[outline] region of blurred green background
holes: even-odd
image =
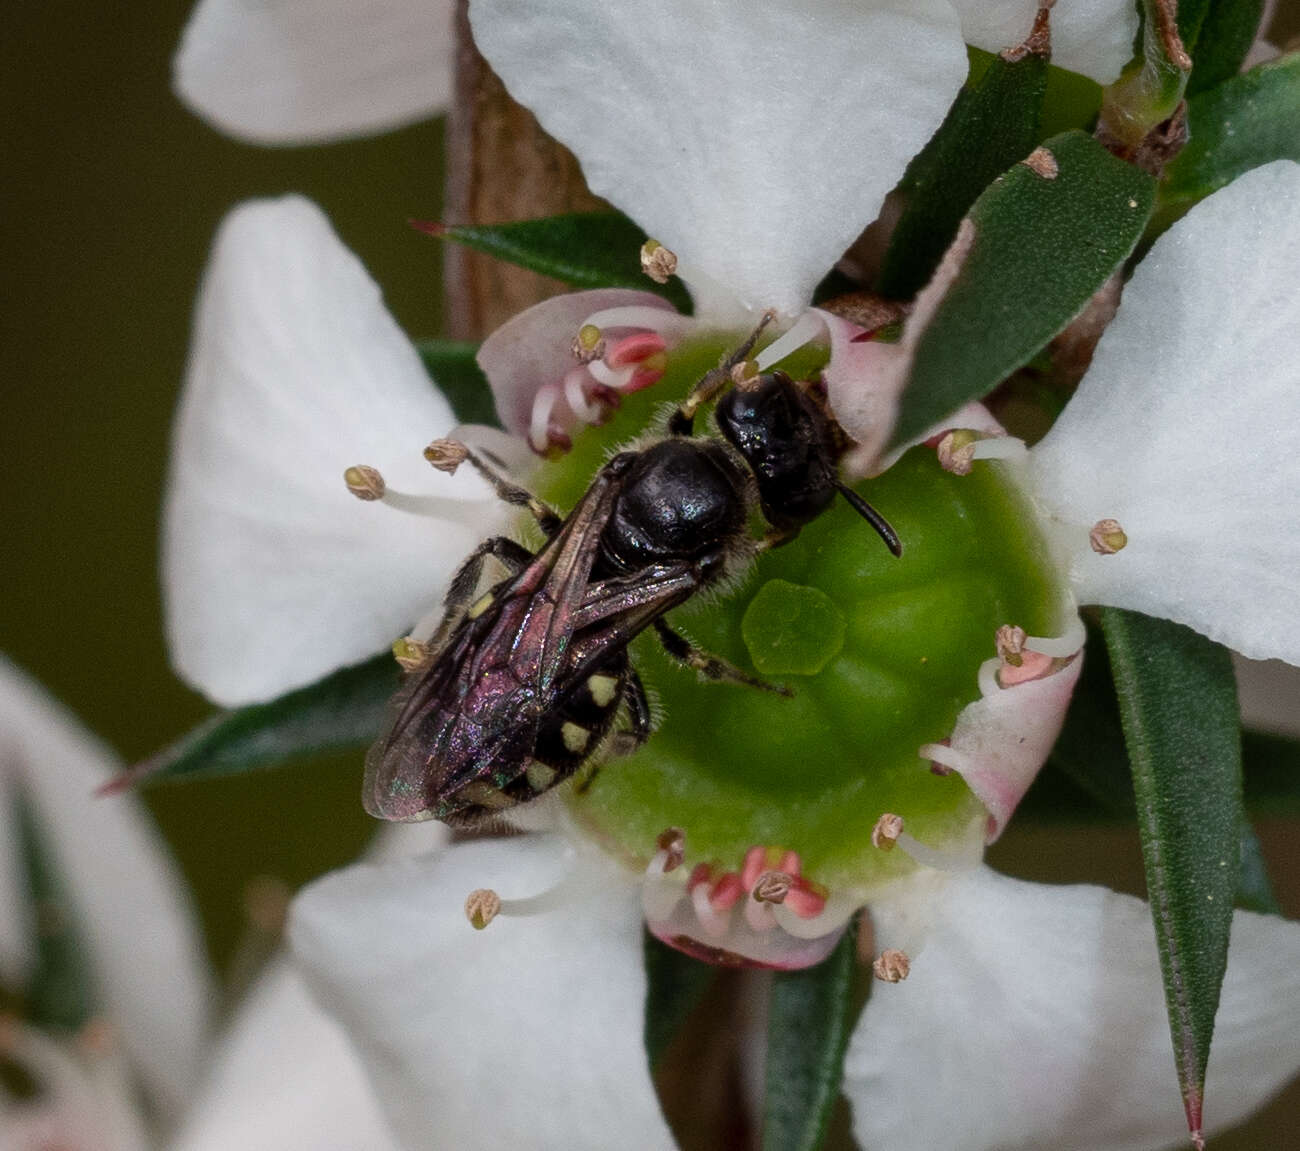
[[[3,231],[7,289],[0,324],[6,403],[0,437],[11,480],[1,502],[0,647],[32,672],[132,762],[183,732],[209,710],[169,672],[161,634],[156,539],[171,417],[184,367],[192,303],[213,231],[227,207],[244,198],[301,191],[318,201],[385,290],[391,309],[411,335],[437,335],[440,300],[439,246],[407,228],[408,217],[437,217],[442,185],[442,124],[429,123],[369,141],[306,149],[264,150],[226,140],[187,112],[169,91],[170,60],[189,10],[188,3],[145,0],[132,5],[10,5],[0,57],[5,165]],[[227,965],[245,928],[244,891],[252,877],[272,875],[293,886],[356,855],[371,828],[359,805],[360,757],[348,756],[248,777],[159,788],[146,795],[196,891],[214,960]],[[1135,830],[1107,829],[1078,832],[1017,825],[992,854],[995,865],[1034,879],[1102,882],[1141,893],[1141,868]],[[1292,822],[1273,819],[1259,827],[1285,911],[1300,915],[1300,862]],[[1289,1116],[1300,1110],[1296,1090],[1223,1148],[1300,1146]],[[1300,5],[1290,3],[1277,24],[1279,42],[1300,30]]]

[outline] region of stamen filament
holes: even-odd
[[[790,329],[755,357],[755,361],[760,371],[764,371],[769,367],[826,333],[826,324],[817,312],[810,310],[803,313]]]

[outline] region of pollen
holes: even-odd
[[[426,460],[437,470],[453,475],[459,467],[468,457],[468,449],[456,440],[441,438],[433,441],[425,448],[423,454]]]
[[[1004,663],[1013,667],[1021,667],[1024,662],[1023,653],[1027,635],[1023,628],[1008,624],[1000,627],[996,632],[995,643],[998,656]]]
[[[495,599],[494,595],[490,592],[487,592],[474,602],[467,611],[466,615],[469,620],[473,620],[478,618],[491,607]]]
[[[1095,552],[1102,555],[1112,555],[1123,549],[1128,544],[1128,537],[1117,520],[1110,518],[1097,521],[1090,531],[1090,545]]]
[[[963,476],[970,473],[975,455],[975,445],[982,437],[980,433],[969,429],[955,429],[945,434],[940,440],[937,446],[937,454],[940,465],[944,470],[954,475]]]
[[[477,930],[482,930],[497,916],[501,909],[501,900],[499,895],[491,889],[476,889],[469,894],[465,902],[465,914],[471,925]]]
[[[593,324],[588,323],[581,326],[572,344],[572,351],[575,358],[582,364],[588,364],[604,356],[606,347],[601,329]]]
[[[546,791],[554,782],[558,774],[557,769],[533,759],[525,770],[526,779],[533,790],[539,793]]]
[[[640,259],[642,271],[656,283],[666,284],[671,276],[675,274],[677,267],[677,256],[654,239],[646,239],[640,250]]]
[[[895,949],[886,949],[872,964],[873,973],[878,980],[890,983],[898,983],[906,979],[910,972],[910,960],[905,952]]]
[[[346,469],[343,475],[344,481],[349,491],[358,499],[368,502],[381,500],[384,496],[386,488],[385,481],[378,470],[368,465],[356,465]]]
[[[786,873],[778,871],[769,871],[760,875],[752,890],[752,897],[756,902],[778,904],[784,903],[794,884],[794,877]]]
[[[884,851],[892,851],[904,829],[904,821],[901,816],[891,813],[885,813],[880,816],[871,832],[871,841],[873,846]]]
[[[394,657],[404,671],[412,671],[421,666],[426,662],[430,653],[430,646],[408,636],[400,638],[393,643],[392,648]]]

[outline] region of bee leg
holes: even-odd
[[[684,637],[675,631],[661,618],[654,621],[655,631],[665,651],[673,658],[693,668],[707,679],[739,683],[788,697],[794,694],[790,688],[751,676],[718,657],[701,650]]]
[[[433,648],[440,647],[464,610],[468,607],[478,587],[486,558],[491,555],[501,561],[513,575],[520,571],[535,557],[526,547],[507,537],[497,536],[485,540],[464,560],[452,579],[444,598],[444,615],[435,635],[429,642]]]
[[[563,524],[563,519],[558,513],[526,489],[514,483],[499,472],[479,454],[463,445],[458,445],[459,450],[464,452],[464,457],[494,489],[499,498],[510,505],[527,509],[548,539],[553,538]]]
[[[768,311],[764,313],[757,326],[735,351],[716,367],[705,374],[669,419],[668,428],[670,434],[688,436],[693,434],[694,417],[700,407],[716,398],[732,381],[732,370],[748,357],[765,328],[775,318],[775,312]]]

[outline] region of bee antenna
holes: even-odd
[[[902,554],[902,544],[896,532],[886,519],[869,503],[849,487],[838,480],[832,480],[833,485],[860,516],[868,522],[882,539],[892,554],[899,558]]]

